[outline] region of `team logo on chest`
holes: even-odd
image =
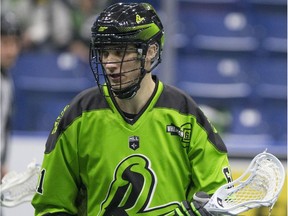
[[[140,140],[138,136],[130,136],[129,139],[128,144],[129,142],[129,148],[133,149],[134,150],[138,149],[140,146],[139,140]]]

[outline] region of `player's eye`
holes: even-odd
[[[120,49],[115,51],[115,55],[118,57],[123,57],[125,53],[125,50]]]
[[[106,58],[109,56],[109,52],[106,50],[99,50],[98,52],[101,59]]]

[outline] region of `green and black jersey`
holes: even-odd
[[[87,90],[79,94],[64,110],[56,121],[46,144],[46,148],[37,190],[32,202],[37,216],[50,212],[66,212],[72,215],[85,215],[89,216],[104,215],[164,215],[174,210],[182,200],[191,200],[194,193],[198,191],[204,191],[212,195],[218,187],[229,181],[229,165],[226,147],[216,131],[193,100],[188,95],[173,87],[165,85],[154,77],[156,84],[156,88],[149,102],[133,120],[127,120],[111,97],[104,97],[96,87]]]

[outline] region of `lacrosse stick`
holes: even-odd
[[[237,179],[220,187],[214,194],[209,201],[204,207],[207,210],[213,215],[236,215],[253,208],[257,208],[263,206],[270,207],[270,214],[274,205],[277,200],[283,186],[285,178],[285,173],[284,168],[280,161],[273,155],[265,151],[255,156],[255,157],[251,162],[247,170]]]
[[[1,206],[9,207],[13,207],[20,204],[24,202],[30,202],[36,191],[37,183],[38,179],[38,175],[40,172],[40,165],[36,164],[33,162],[28,165],[27,170],[26,170],[22,173],[11,172],[4,176],[2,180],[2,184],[0,185],[1,189],[0,194],[0,200]]]

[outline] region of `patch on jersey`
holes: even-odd
[[[133,136],[129,137],[129,148],[130,148],[134,150],[138,149],[140,146],[139,140],[140,140],[138,136]]]
[[[56,132],[58,128],[59,123],[63,116],[66,110],[68,109],[69,105],[68,105],[66,106],[65,106],[63,110],[57,118],[55,122],[54,121],[54,126],[52,131],[51,134],[57,133]]]
[[[185,143],[190,143],[192,130],[192,124],[190,123],[186,123],[179,127],[178,127],[172,124],[166,126],[166,132],[169,133],[174,136],[178,136],[181,137],[181,141]]]

